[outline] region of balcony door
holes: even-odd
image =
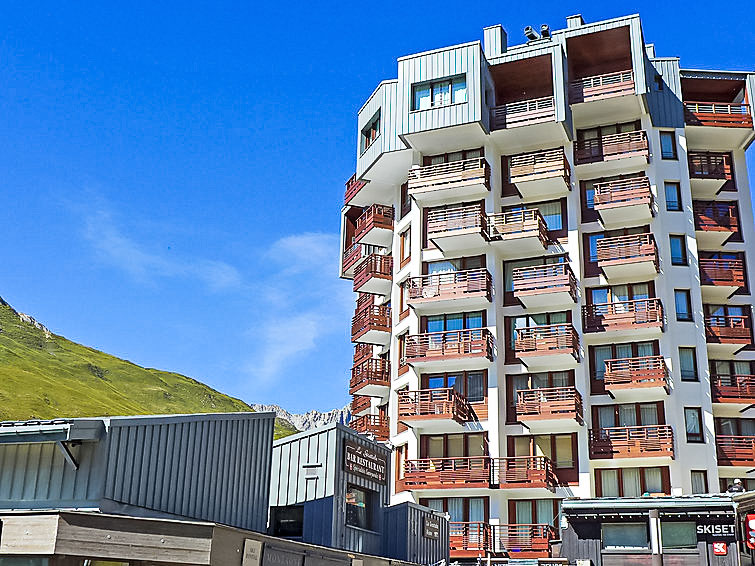
[[[574,386],[574,371],[557,371],[555,372],[544,372],[528,374],[511,375],[507,376],[507,397],[508,401],[507,422],[512,423],[517,422],[516,411],[516,405],[519,391],[537,389],[545,389]]]
[[[558,500],[554,499],[536,499],[534,500],[510,500],[509,507],[509,523],[519,525],[526,525],[537,524],[554,525],[558,514]]]
[[[627,359],[653,356],[658,354],[659,350],[657,342],[653,341],[642,341],[644,342],[624,343],[595,346],[589,346],[589,353],[591,368],[591,393],[596,394],[605,393],[604,379],[606,368],[605,360],[614,359]]]
[[[486,456],[488,453],[486,436],[482,433],[469,434],[431,435],[423,435],[420,442],[421,458],[457,458]]]
[[[652,425],[664,424],[663,406],[663,402],[649,403],[621,404],[593,407],[593,422],[597,424],[597,428],[601,429],[619,427],[649,426]]]
[[[715,423],[716,433],[723,436],[755,436],[755,419],[743,418],[716,418]]]

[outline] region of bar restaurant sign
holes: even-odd
[[[373,482],[384,484],[387,482],[387,472],[388,462],[386,457],[371,448],[346,440],[344,442],[344,469],[348,472]]]

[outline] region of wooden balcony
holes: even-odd
[[[512,271],[513,295],[527,308],[535,308],[563,306],[569,306],[577,301],[577,282],[569,263],[559,263],[536,266],[517,268]]]
[[[373,353],[373,345],[365,343],[356,343],[354,349],[353,364],[356,365],[367,359],[372,357]]]
[[[699,261],[699,270],[704,302],[724,301],[745,285],[744,266],[743,260],[718,258],[711,259],[702,257]]]
[[[557,530],[552,526],[547,524],[502,524],[498,525],[491,525],[493,553],[504,553],[517,558],[547,558],[550,554],[550,543],[558,538]]]
[[[480,157],[436,165],[414,166],[408,172],[408,191],[420,206],[426,206],[433,203],[446,202],[453,200],[475,200],[485,198],[490,191],[490,167],[484,157]]]
[[[389,421],[387,417],[383,415],[364,415],[354,419],[349,422],[348,426],[357,432],[361,433],[374,435],[376,440],[384,442],[388,440],[390,435],[389,426]]]
[[[716,434],[716,444],[718,463],[719,466],[745,466],[751,469],[755,460],[755,436],[740,436],[724,435]]]
[[[684,101],[685,115],[685,123],[691,126],[723,127],[730,128],[753,128],[753,120],[749,104],[716,102],[704,102]]]
[[[748,313],[744,315],[715,315],[705,317],[704,321],[708,348],[711,353],[732,355],[746,346],[752,345],[753,341],[751,317]]]
[[[659,264],[657,248],[654,236],[650,233],[604,238],[597,241],[597,263],[610,282],[629,279],[640,280],[655,277],[659,271]]]
[[[569,98],[571,104],[587,103],[608,98],[635,94],[635,87],[633,71],[631,69],[621,71],[586,77],[570,83],[569,88]]]
[[[354,198],[359,192],[366,184],[368,183],[364,180],[357,179],[356,173],[349,178],[350,179],[346,182],[346,186],[344,202],[345,205],[349,205]]]
[[[489,272],[484,268],[470,270],[440,273],[411,278],[406,281],[407,303],[416,310],[425,314],[436,314],[445,312],[447,308],[461,309],[469,311],[487,308],[491,302],[493,293],[492,278]]]
[[[579,336],[571,323],[556,324],[519,328],[514,330],[515,335],[514,346],[516,357],[532,371],[574,368],[579,360]]]
[[[697,152],[689,151],[688,156],[688,162],[692,195],[695,198],[713,198],[723,189],[736,190],[733,174],[731,158],[731,154],[724,152]]]
[[[376,397],[383,397],[387,395],[389,391],[391,378],[389,361],[381,358],[369,358],[352,368],[350,384],[349,394],[354,395],[360,395]]]
[[[451,559],[476,558],[479,556],[486,556],[492,549],[491,529],[489,524],[482,522],[449,522],[449,537],[450,555]]]
[[[509,170],[508,182],[513,185],[524,199],[538,199],[546,197],[555,197],[566,196],[571,189],[570,176],[570,166],[562,146],[556,149],[535,151],[511,156],[508,158]]]
[[[553,470],[552,460],[544,456],[523,456],[521,457],[506,457],[493,459],[493,483],[504,489],[525,489],[554,490],[558,482]]]
[[[428,458],[406,461],[403,480],[399,480],[397,484],[403,489],[448,489],[471,488],[489,488],[491,484],[491,476],[492,464],[489,456],[468,457]]]
[[[555,120],[555,105],[553,96],[513,102],[498,106],[491,109],[490,124],[491,131],[521,127]]]
[[[370,412],[371,408],[371,397],[363,395],[354,395],[350,407],[353,418],[354,417],[362,416]]]
[[[695,233],[698,245],[704,249],[717,248],[723,246],[726,241],[739,231],[738,210],[736,204],[728,202],[706,201],[693,201],[693,212],[695,227]]]
[[[618,331],[622,332],[631,332],[631,339],[639,339],[641,334],[643,338],[649,338],[658,337],[663,330],[664,321],[662,305],[659,298],[648,298],[635,300],[583,305],[583,331],[589,333]]]
[[[427,210],[427,231],[428,239],[440,249],[446,252],[477,249],[486,246],[489,239],[487,217],[479,204],[459,206],[451,208],[439,208]]]
[[[659,355],[638,357],[613,359],[605,360],[604,386],[607,392],[618,401],[647,401],[661,398],[669,393],[669,372],[668,367],[663,356]]]
[[[352,342],[379,345],[387,345],[390,340],[391,328],[391,311],[390,307],[381,305],[374,305],[356,313],[352,320]]]
[[[398,391],[398,416],[401,421],[414,428],[436,428],[439,432],[449,428],[454,429],[454,425],[462,425],[472,419],[472,412],[469,404],[463,396],[453,388],[439,388],[413,391]]]
[[[342,260],[342,277],[350,279],[354,278],[354,272],[356,268],[372,254],[384,252],[384,248],[364,244],[354,243],[347,248],[343,253]]]
[[[604,226],[625,226],[630,224],[647,223],[653,218],[653,196],[649,180],[645,175],[634,178],[610,181],[596,184],[594,188],[594,208],[599,214]]]
[[[712,399],[713,403],[730,404],[734,405],[736,404],[748,406],[755,403],[755,375],[722,375],[712,374],[710,378]]]
[[[547,226],[539,210],[535,209],[505,212],[488,215],[488,227],[491,241],[505,259],[511,259],[519,257],[527,257],[544,252],[547,248],[549,241]]]
[[[539,432],[572,432],[578,430],[583,423],[583,410],[582,397],[574,386],[542,388],[522,390],[518,391],[515,405],[517,420],[527,426],[533,434]]]
[[[646,425],[642,426],[631,426],[590,429],[589,434],[589,440],[590,458],[595,459],[636,458],[644,458],[663,457],[674,458],[674,445],[673,430],[670,425]]]
[[[394,215],[394,207],[374,204],[369,207],[357,218],[355,230],[355,240],[357,243],[373,245],[385,247],[390,247],[393,235]]]
[[[582,175],[586,174],[630,171],[639,169],[647,165],[649,157],[648,139],[645,130],[605,135],[601,137],[575,141],[574,147],[575,155],[575,163]]]
[[[450,370],[455,369],[473,369],[487,367],[494,358],[494,342],[493,337],[489,330],[485,328],[475,329],[429,333],[407,336],[405,343],[405,352],[406,362],[412,366],[430,369],[435,366]]]
[[[354,292],[381,295],[389,295],[391,290],[392,282],[393,260],[392,256],[388,255],[371,254],[366,260],[362,262],[355,268],[354,273],[353,288]]]

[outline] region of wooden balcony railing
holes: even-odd
[[[411,363],[470,357],[475,358],[484,357],[492,361],[494,353],[494,343],[493,336],[487,328],[474,329],[428,333],[407,336],[405,343],[405,354],[407,363]]]
[[[354,415],[362,412],[371,408],[371,397],[362,395],[354,395],[351,404],[351,411]]]
[[[668,367],[663,356],[659,355],[612,359],[605,360],[604,384],[607,390],[629,389],[649,387],[662,387],[667,389],[669,384],[669,374]]]
[[[412,167],[408,173],[408,192],[421,192],[433,189],[442,189],[455,184],[473,184],[482,183],[489,187],[490,173],[490,167],[484,157],[469,159],[433,165],[419,166]]]
[[[374,305],[371,307],[357,312],[352,319],[352,340],[354,340],[371,330],[391,333],[391,310],[389,306],[379,305]]]
[[[618,96],[634,94],[635,90],[633,71],[631,70],[620,71],[592,76],[584,78],[571,82],[569,86],[569,97],[572,104],[587,102]]]
[[[701,152],[689,152],[688,157],[689,172],[691,179],[733,180],[731,161],[731,155],[727,153]]]
[[[510,240],[513,241],[523,238],[532,237],[537,237],[543,246],[547,246],[549,240],[548,235],[547,226],[539,210],[535,209],[512,211],[492,214],[488,216],[488,224],[491,240],[506,241]]]
[[[590,429],[589,434],[590,458],[621,458],[674,457],[673,428],[669,425],[646,425],[642,426],[631,426]]]
[[[398,418],[409,421],[419,419],[433,418],[454,420],[461,423],[471,420],[471,408],[464,396],[453,388],[438,388],[413,391],[399,391],[398,396]]]
[[[551,460],[544,456],[523,456],[521,457],[506,457],[493,459],[493,483],[502,488],[518,488],[537,487],[552,488],[556,486],[558,482],[554,472]]]
[[[356,174],[352,175],[346,183],[345,198],[345,204],[348,204],[355,195],[366,185],[366,181],[358,180]]]
[[[365,259],[372,254],[378,253],[384,249],[380,247],[372,245],[354,243],[345,250],[343,254],[343,270],[347,270],[361,260]]]
[[[353,288],[355,292],[359,291],[366,282],[372,278],[376,278],[388,280],[392,280],[393,262],[393,258],[389,255],[382,255],[373,253],[364,261],[357,266],[354,271]]]
[[[353,360],[354,365],[357,365],[366,359],[372,357],[373,351],[373,345],[367,344],[360,344],[355,344]]]
[[[627,179],[617,180],[594,184],[594,208],[599,211],[611,208],[641,204],[646,204],[652,208],[653,198],[649,179],[644,176]]]
[[[751,467],[755,461],[755,436],[742,436],[722,435],[716,434],[716,440],[717,456],[719,465],[741,465]]]
[[[555,119],[555,105],[553,96],[539,98],[521,101],[511,102],[491,109],[491,130],[498,130],[539,123]]]
[[[742,260],[736,259],[714,258],[716,259],[701,258],[699,261],[699,268],[701,285],[743,287],[745,283],[744,278],[744,265]]]
[[[390,387],[390,361],[380,358],[369,358],[352,368],[349,394],[353,395],[357,393],[364,387],[368,385],[372,385]]]
[[[649,261],[654,263],[657,271],[659,267],[657,248],[653,234],[647,233],[605,238],[597,240],[597,261],[600,266]]]
[[[497,552],[505,552],[510,553],[514,556],[533,556],[548,557],[550,541],[557,539],[558,535],[554,527],[547,524],[502,524],[500,525],[491,525],[493,550]]]
[[[435,489],[477,487],[490,488],[491,478],[491,460],[489,456],[478,456],[474,457],[462,457],[428,458],[406,461],[402,483],[404,489]]]
[[[439,273],[410,278],[405,284],[407,291],[407,299],[408,303],[417,302],[426,302],[440,300],[450,300],[468,297],[479,296],[486,297],[488,301],[492,301],[492,276],[484,267],[479,269],[451,272]]]
[[[517,297],[564,292],[568,292],[573,300],[576,301],[577,295],[577,286],[576,279],[572,270],[568,263],[560,263],[537,266],[515,268],[512,273],[513,293]]]
[[[479,205],[469,205],[450,208],[437,209],[429,209],[427,216],[427,230],[428,236],[431,240],[435,235],[456,231],[480,231],[486,239],[488,232],[486,215]]]
[[[484,556],[492,550],[491,539],[491,529],[489,524],[482,522],[449,522],[449,536],[450,556],[453,558],[475,558],[479,555]]]
[[[711,377],[711,390],[713,402],[726,403],[726,402],[737,403],[745,403],[750,404],[755,403],[755,375],[727,375],[713,374]]]
[[[583,420],[583,405],[581,395],[573,385],[564,387],[541,388],[521,390],[517,391],[516,408],[517,419],[521,421],[560,419],[574,419],[581,424]]]
[[[361,215],[357,218],[355,230],[355,240],[358,241],[372,229],[377,228],[392,230],[394,221],[394,208],[390,206],[374,204],[365,209]]]
[[[577,165],[643,155],[646,159],[649,155],[647,135],[645,131],[635,131],[622,133],[605,135],[598,138],[583,139],[575,141],[575,160]]]
[[[695,226],[695,230],[700,231],[714,231],[737,232],[739,228],[737,205],[723,202],[707,201],[693,201],[693,210]]]
[[[541,179],[557,177],[563,177],[568,188],[570,181],[570,167],[563,148],[536,151],[509,156],[509,182],[513,184]]]
[[[749,314],[743,315],[718,315],[706,316],[704,320],[707,342],[712,343],[748,344],[752,343],[752,322]]]
[[[375,304],[375,295],[367,293],[358,293],[358,297],[356,301],[356,312],[363,310],[370,307]]]
[[[373,434],[378,441],[387,441],[390,435],[389,428],[389,421],[387,417],[383,415],[364,415],[349,422],[348,426],[359,433]]]
[[[640,327],[663,327],[663,311],[661,302],[659,298],[648,298],[635,300],[588,304],[583,306],[583,323],[585,332],[600,332],[614,330],[629,330]]]
[[[514,348],[517,356],[536,355],[558,353],[568,353],[578,359],[579,341],[578,334],[571,323],[558,324],[516,328],[515,332]]]
[[[753,128],[753,122],[749,104],[733,103],[711,102],[702,102],[684,101],[685,115],[685,120],[688,125],[726,127],[734,127]]]

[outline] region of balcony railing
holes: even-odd
[[[524,555],[547,557],[549,552],[550,542],[558,537],[556,530],[553,526],[546,524],[502,524],[500,525],[491,525],[494,552],[509,553],[513,556]]]
[[[429,209],[427,219],[427,232],[430,239],[439,234],[457,231],[479,231],[486,239],[488,232],[486,215],[479,205],[468,205],[458,207],[439,209]]]
[[[440,273],[411,278],[406,282],[407,296],[407,302],[427,302],[437,300],[450,300],[476,296],[485,296],[488,301],[492,301],[492,279],[490,273],[484,268],[470,270]]]
[[[343,256],[343,269],[344,271],[355,265],[355,264],[373,254],[378,253],[383,249],[378,246],[355,243],[344,251]]]
[[[552,460],[544,456],[522,456],[520,457],[493,458],[493,484],[497,484],[501,488],[530,488],[537,487],[552,488],[556,486],[558,482],[553,470]]]
[[[358,180],[355,173],[346,183],[345,198],[345,204],[348,204],[355,195],[366,185],[366,181]]]
[[[644,425],[642,426],[629,426],[591,429],[589,433],[591,458],[621,458],[674,457],[673,428],[668,425]]]
[[[616,207],[630,206],[640,204],[645,204],[652,206],[653,198],[649,179],[645,176],[628,179],[617,180],[594,184],[594,208],[598,211]]]
[[[711,377],[711,390],[713,402],[725,403],[729,402],[734,403],[743,403],[750,404],[755,403],[755,375],[729,375],[713,374]]]
[[[427,458],[415,460],[406,460],[402,485],[407,489],[435,489],[477,487],[489,488],[491,480],[491,460],[489,456],[468,457]]]
[[[621,71],[587,77],[570,83],[569,88],[570,103],[574,104],[618,96],[634,94],[635,90],[634,79],[632,70]]]
[[[583,407],[581,395],[574,386],[530,389],[517,391],[516,408],[517,419],[521,421],[555,419],[574,419],[581,424],[583,420]]]
[[[655,355],[630,358],[622,358],[605,360],[604,384],[608,390],[641,388],[648,387],[657,387],[668,388],[668,380],[669,374],[667,365],[663,356]]]
[[[394,221],[394,208],[390,206],[375,204],[365,209],[363,213],[357,218],[355,230],[355,240],[360,241],[362,237],[371,230],[376,228],[383,229],[392,230]]]
[[[361,433],[372,434],[379,441],[387,441],[389,437],[389,421],[387,417],[383,415],[366,415],[356,418],[349,422],[348,426],[357,432]]]
[[[743,315],[718,315],[706,316],[704,320],[707,342],[712,343],[748,344],[752,342],[752,322],[749,314]]]
[[[382,255],[373,253],[363,262],[356,267],[354,272],[353,289],[356,292],[364,286],[366,282],[372,278],[391,280],[393,268],[393,258],[389,255]]]
[[[398,396],[398,414],[400,419],[411,420],[434,418],[454,420],[461,423],[471,420],[471,409],[464,396],[453,388],[438,388],[413,391],[399,391]]]
[[[450,556],[453,558],[476,558],[479,554],[484,556],[492,550],[490,525],[484,522],[449,522],[449,536]]]
[[[744,436],[722,435],[716,434],[716,444],[718,460],[719,465],[741,465],[751,467],[755,461],[755,436]]]
[[[693,179],[732,180],[731,156],[727,153],[699,152],[689,152],[688,161],[690,176]]]
[[[516,328],[515,332],[514,348],[517,356],[559,353],[568,353],[578,359],[579,339],[578,334],[571,323],[558,324]]]
[[[355,344],[353,360],[354,366],[371,357],[372,357],[373,351],[373,345],[367,344]]]
[[[604,238],[597,241],[597,261],[599,266],[639,262],[652,261],[658,271],[658,260],[657,247],[653,235],[649,233],[645,234],[638,234],[615,237]]]
[[[483,357],[492,361],[494,346],[493,336],[487,328],[438,332],[407,336],[405,343],[405,354],[407,363],[411,363],[460,358],[478,358]]]
[[[518,268],[512,271],[513,294],[517,297],[564,292],[568,292],[572,299],[576,302],[577,292],[576,279],[571,268],[568,263],[560,263]]]
[[[588,304],[583,306],[583,322],[585,332],[600,332],[614,330],[629,330],[640,327],[663,327],[663,311],[661,302],[659,298],[642,299],[604,303]]]
[[[685,120],[688,125],[724,127],[736,127],[753,128],[753,123],[749,104],[733,103],[711,102],[702,102],[684,101],[685,115]]]
[[[701,258],[699,261],[699,266],[701,285],[725,286],[740,287],[744,287],[744,265],[742,260],[736,259],[726,259],[722,258],[714,259]]]
[[[390,361],[380,358],[369,358],[352,368],[349,394],[355,394],[366,386],[370,385],[386,387],[390,387]]]
[[[575,160],[577,165],[617,159],[635,156],[643,156],[647,158],[649,154],[647,136],[645,131],[636,131],[605,135],[598,138],[583,139],[575,141]]]
[[[491,130],[498,130],[539,123],[555,119],[555,105],[553,96],[549,96],[541,98],[512,102],[491,109]]]
[[[351,410],[352,414],[358,414],[364,411],[371,409],[371,397],[362,395],[355,395],[352,400],[351,405]]]
[[[372,330],[391,333],[391,310],[389,306],[379,305],[373,305],[373,306],[357,312],[352,319],[352,341]]]
[[[722,202],[708,201],[693,201],[693,209],[695,225],[695,230],[700,231],[715,231],[734,232],[738,231],[738,218],[736,205]]]
[[[491,240],[506,241],[515,241],[522,238],[533,237],[537,237],[543,246],[547,246],[549,240],[548,235],[547,226],[539,210],[535,209],[512,211],[492,214],[488,216],[488,223]]]
[[[563,148],[537,151],[514,155],[509,158],[509,182],[513,184],[555,177],[563,177],[568,189],[570,176],[570,167]]]
[[[408,189],[410,193],[419,192],[435,189],[441,189],[458,184],[486,184],[489,188],[490,167],[484,157],[479,157],[460,161],[410,168],[408,175]]]

